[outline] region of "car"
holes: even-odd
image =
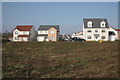
[[[78,37],[75,37],[71,38],[73,43],[75,41],[85,42],[86,40]]]
[[[67,41],[67,42],[71,41],[71,38],[69,38],[65,35],[60,35],[59,37],[59,41]]]

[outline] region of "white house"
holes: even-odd
[[[21,41],[34,41],[36,37],[36,32],[33,26],[31,25],[18,25],[20,26],[16,26],[16,27],[13,31],[13,41],[18,41],[16,42]]]
[[[108,19],[83,19],[84,22],[83,27],[83,38],[87,41],[96,41],[100,40],[107,41],[115,41],[117,38],[117,31],[110,27],[109,26],[107,20]]]
[[[40,25],[39,29],[38,30],[37,40],[38,42],[47,41],[58,41],[59,39],[59,33],[60,29],[59,31],[59,25]]]
[[[118,31],[115,29],[111,27],[109,27],[109,40],[113,41],[118,40],[119,40],[118,35]],[[115,35],[110,35],[113,34]]]
[[[83,39],[83,31],[81,31],[79,32],[73,33],[71,36],[71,38],[78,37]]]

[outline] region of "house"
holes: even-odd
[[[71,36],[71,38],[78,37],[83,39],[83,31],[81,31],[79,32],[73,33]]]
[[[108,20],[103,18],[101,19],[96,19],[93,18],[89,19],[83,19],[83,23],[84,21],[83,26],[83,36],[86,41],[96,41],[100,40],[107,41],[115,41],[117,39],[117,35],[115,30],[113,28],[109,27],[109,25],[107,21]]]
[[[36,37],[36,32],[33,26],[34,25],[18,25],[18,27],[17,25],[13,31],[13,41],[18,41],[16,42],[21,41],[34,41]]]
[[[120,29],[115,29],[117,32],[117,39],[120,40]]]
[[[60,30],[59,29],[59,25],[40,25],[40,27],[38,29],[37,41],[58,41],[59,39],[59,34]]]
[[[109,34],[108,32],[109,36],[109,40],[112,41],[118,40],[118,32],[115,28],[111,27],[109,27]]]
[[[116,40],[120,40],[120,29],[116,29],[112,27],[109,27],[110,30],[108,31],[112,31],[116,34],[111,36],[113,37],[109,37],[112,38],[112,41]]]

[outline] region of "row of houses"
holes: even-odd
[[[79,32],[75,33],[74,32],[71,36],[73,39],[73,37],[77,37],[85,39],[87,41],[96,41],[100,40],[107,41],[112,41],[119,40],[120,38],[120,29],[116,29],[109,26],[107,19],[83,19],[83,30]],[[40,41],[58,41],[59,39],[60,30],[59,25],[40,25],[37,32],[34,28],[33,25],[18,25],[18,27],[17,25],[13,31],[13,41],[37,41],[35,40]]]
[[[59,40],[59,25],[40,25],[40,28],[39,26],[37,33],[35,30],[33,26],[34,25],[18,25],[13,31],[13,41],[17,41],[15,42],[22,41],[37,41],[35,40],[40,41],[55,41]]]

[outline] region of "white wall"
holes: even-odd
[[[18,41],[20,40],[15,40],[15,37],[19,37],[18,36],[20,31],[17,29],[16,28],[13,32],[13,41]],[[15,34],[16,30],[18,33],[18,34]]]
[[[85,40],[90,41],[96,41],[102,39],[102,38],[100,37],[105,36],[105,39],[102,40],[107,41],[108,39],[108,28],[83,28],[83,36]],[[98,39],[95,39],[94,33],[95,34],[99,34],[100,36],[99,35]],[[91,39],[88,39],[87,36],[91,36]],[[89,30],[91,30],[91,32],[86,32]],[[105,32],[100,32],[103,30],[105,30]],[[95,30],[98,30],[98,32],[95,32]]]
[[[38,34],[48,34],[48,30],[38,30]]]
[[[45,40],[44,36],[37,36],[37,41],[40,41],[41,42]]]

